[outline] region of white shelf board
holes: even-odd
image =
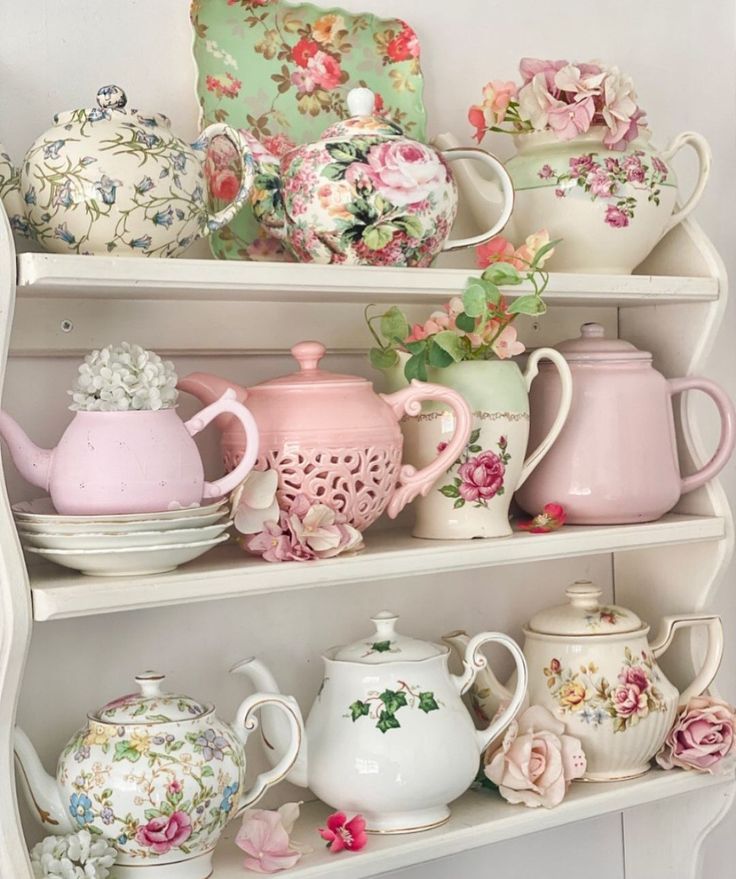
[[[414,834],[386,836],[371,835],[365,848],[361,852],[333,854],[327,849],[316,832],[331,810],[318,802],[311,802],[302,807],[301,817],[292,835],[293,840],[313,848],[287,875],[296,879],[362,879],[457,853],[572,823],[712,787],[734,783],[733,773],[720,777],[676,770],[668,772],[656,768],[638,779],[614,783],[596,783],[574,782],[563,804],[552,809],[511,806],[491,791],[469,791],[451,806],[452,816],[446,824],[434,830]],[[244,854],[232,842],[240,822],[234,821],[225,832],[215,855],[213,879],[242,879]]]
[[[340,583],[361,582],[560,558],[721,539],[726,534],[723,518],[670,514],[656,522],[632,525],[569,527],[547,534],[514,533],[511,537],[487,540],[447,541],[419,540],[400,529],[368,532],[365,551],[354,556],[302,563],[269,563],[247,556],[237,545],[224,545],[171,573],[145,576],[117,578],[84,576],[49,563],[29,568],[35,621],[43,621],[160,606],[240,597],[255,594],[317,587]]]
[[[201,259],[149,259],[25,253],[18,256],[17,296],[22,297],[76,299],[119,298],[139,300],[190,300],[366,303],[380,294],[381,303],[398,302],[421,304],[444,301],[462,289],[466,278],[477,270],[449,268],[395,268],[228,261]],[[558,273],[551,276],[546,298],[550,304],[581,305],[641,305],[711,301],[718,298],[719,287],[717,278],[638,275],[594,275]],[[526,286],[507,290],[511,296],[528,292]]]

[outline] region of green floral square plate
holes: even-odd
[[[424,141],[427,135],[418,37],[407,23],[399,19],[382,19],[370,14],[354,14],[338,8],[322,9],[309,3],[294,4],[283,0],[192,0],[191,18],[195,33],[193,51],[198,70],[197,87],[203,125],[222,120],[253,133],[274,155],[281,155],[293,145],[316,141],[328,126],[347,117],[346,96],[350,88],[361,85],[376,91],[381,112],[396,121],[410,137]],[[248,204],[232,222],[210,236],[212,251],[217,258],[278,260],[289,258],[280,243],[263,235]]]

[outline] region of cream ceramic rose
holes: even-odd
[[[508,727],[500,747],[486,753],[484,771],[487,778],[498,786],[500,794],[510,803],[536,807],[553,808],[563,801],[572,780],[583,777],[586,767],[586,759],[579,739],[565,734],[565,725],[542,706],[531,706]]]
[[[680,768],[718,774],[727,771],[736,761],[736,708],[721,700],[706,696],[699,696],[691,699],[685,707],[680,710],[660,752],[656,756],[657,763],[664,769]]]

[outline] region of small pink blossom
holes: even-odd
[[[638,687],[641,692],[647,691],[650,687],[650,681],[644,668],[637,666],[627,666],[622,669],[617,678],[621,684],[632,684]]]
[[[547,533],[558,529],[562,527],[566,520],[566,513],[562,505],[555,503],[549,503],[544,506],[541,513],[531,519],[519,521],[517,527],[521,530],[531,533]],[[559,662],[553,659],[553,663],[557,662],[559,667]]]
[[[626,213],[616,206],[614,205],[607,205],[606,212],[604,219],[607,224],[615,228],[623,228],[629,226],[629,218]]]
[[[627,718],[635,716],[644,717],[649,713],[649,702],[645,691],[635,684],[631,683],[626,683],[614,688],[612,695],[612,703],[618,717]]]
[[[496,235],[488,241],[476,247],[476,257],[477,265],[481,268],[485,268],[496,262],[506,262],[510,256],[514,254],[514,245],[501,235]]]
[[[699,696],[691,699],[688,704],[680,709],[673,725],[660,751],[656,756],[657,763],[665,770],[675,767],[717,774],[727,771],[736,761],[736,708],[724,701],[708,696]]]
[[[483,88],[483,99],[481,103],[470,108],[467,118],[476,129],[475,139],[480,143],[486,131],[504,122],[509,104],[517,96],[517,88],[514,82],[491,81]]]
[[[586,182],[590,189],[591,193],[595,196],[606,198],[612,194],[615,183],[606,171],[599,167],[588,175]]]
[[[569,161],[570,172],[573,177],[580,177],[586,175],[599,167],[595,161],[592,154],[587,154],[579,156],[571,157]]]
[[[559,139],[564,141],[573,139],[579,134],[588,131],[595,113],[593,97],[586,97],[569,105],[558,101],[548,110],[548,125],[555,133]]]
[[[493,343],[493,352],[501,359],[508,359],[524,352],[525,346],[517,338],[517,332],[515,326],[507,325]]]
[[[554,171],[549,164],[544,164],[538,173],[538,177],[541,179],[549,179],[555,177]]]
[[[555,196],[558,198],[562,198],[566,197],[567,193],[565,189],[561,188],[556,188],[555,191]]]
[[[327,818],[325,827],[317,829],[320,835],[327,842],[327,846],[333,854],[343,850],[358,851],[367,845],[368,838],[365,829],[366,822],[361,815],[357,815],[348,821],[344,812],[337,812],[332,814]]]
[[[275,811],[249,809],[244,812],[242,825],[235,839],[236,845],[248,855],[243,864],[249,870],[260,873],[273,873],[293,867],[301,857],[301,852],[292,847],[289,836],[299,812],[298,804],[288,804]]]

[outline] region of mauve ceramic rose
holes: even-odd
[[[448,170],[437,153],[418,142],[396,141],[387,141],[371,148],[367,158],[367,172],[378,192],[395,205],[403,206],[423,201],[448,179]]]
[[[664,769],[678,767],[688,770],[695,770],[717,774],[725,771],[736,760],[736,709],[726,702],[707,696],[700,696],[691,699],[678,714],[661,750],[656,756],[657,763]]]
[[[565,725],[542,706],[531,706],[510,725],[499,748],[494,753],[487,753],[484,771],[487,778],[499,787],[499,792],[510,804],[522,803],[527,806],[552,808],[562,802],[572,780],[583,776],[586,768],[586,759],[579,739],[565,734]]]
[[[168,853],[171,849],[186,841],[192,832],[191,821],[187,813],[177,811],[168,817],[164,816],[153,818],[144,826],[139,827],[136,836],[136,841],[141,845],[150,847],[153,852],[160,855]]]

